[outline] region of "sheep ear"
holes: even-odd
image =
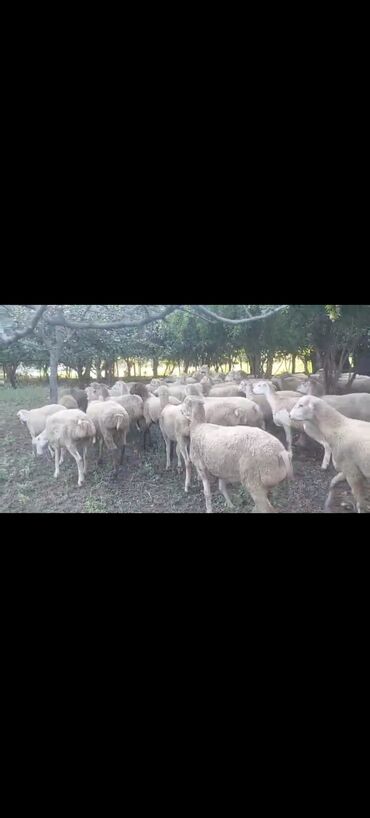
[[[29,414],[29,410],[20,410],[17,414],[19,419],[23,422],[25,422]]]

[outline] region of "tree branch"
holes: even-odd
[[[140,327],[163,318],[181,307],[179,304],[174,306],[170,306],[158,313],[152,313],[147,317],[140,320],[129,321],[126,319],[122,319],[117,321],[105,322],[97,322],[93,321],[89,322],[73,321],[67,319],[61,315],[53,317],[47,319],[47,322],[52,325],[68,327],[74,329],[115,329],[135,327]]]
[[[25,329],[21,330],[16,330],[12,333],[8,335],[4,332],[0,330],[0,347],[5,348],[16,341],[27,336],[28,335],[32,334],[35,328],[39,322],[42,316],[47,309],[49,305],[40,305],[36,310],[31,322]]]
[[[287,308],[290,305],[280,305],[272,310],[261,313],[259,316],[251,316],[246,318],[240,319],[230,319],[213,312],[203,305],[193,305],[198,307],[197,309],[211,316],[218,321],[232,324],[237,325],[235,324],[249,323],[267,318],[268,317],[275,314],[283,309]]]

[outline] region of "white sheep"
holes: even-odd
[[[150,429],[152,424],[158,424],[161,411],[160,398],[149,392],[148,388],[143,383],[133,383],[130,388],[131,393],[139,395],[143,401],[143,410],[145,423],[144,432],[144,439],[143,443],[145,451],[146,447],[147,439],[150,438]],[[169,402],[173,405],[179,405],[181,401],[170,395],[169,398]]]
[[[323,393],[323,387],[316,382],[309,380],[306,384],[302,384],[297,391],[303,394],[313,395],[319,397],[342,414],[350,418],[370,422],[370,394],[366,393],[351,393],[343,395],[328,395]]]
[[[245,397],[205,397],[204,400],[206,422],[217,425],[234,426],[244,426],[242,425],[265,427],[264,419],[261,410],[257,404]]]
[[[64,394],[59,400],[59,405],[63,406],[68,409],[79,409],[78,404],[76,400],[73,396],[68,394]]]
[[[103,384],[97,382],[90,384],[90,386],[85,388],[85,392],[86,392],[89,403],[93,401],[100,400],[104,401],[109,400],[111,396],[107,387]]]
[[[174,405],[169,402],[170,398],[169,392],[167,387],[163,386],[159,388],[159,396],[161,411],[159,419],[159,424],[166,447],[166,470],[170,469],[171,465],[171,443],[175,443],[178,463],[177,467],[180,472],[181,468],[181,455],[184,461],[186,473],[185,488],[185,492],[188,492],[191,477],[190,462],[188,451],[188,447],[190,431],[190,422],[180,410],[182,404]]]
[[[120,380],[118,380],[108,391],[110,395],[115,397],[130,393],[129,392],[129,388],[125,382]]]
[[[169,391],[169,395],[176,398],[180,402],[182,402],[186,396],[187,393],[186,390],[187,389],[186,385],[176,384],[168,384],[167,387]],[[159,387],[154,390],[154,395],[158,397],[159,393]]]
[[[365,493],[365,480],[370,478],[370,423],[364,421],[347,418],[331,406],[321,399],[313,396],[305,396],[300,399],[290,413],[293,420],[302,421],[312,421],[319,429],[321,434],[329,445],[332,452],[334,468],[340,473],[331,481],[327,503],[329,506],[332,498],[332,490],[337,483],[346,480],[349,484],[356,502],[357,512],[367,511]]]
[[[212,386],[209,391],[205,391],[205,394],[210,397],[231,397],[240,396],[241,392],[240,388],[238,384],[229,382],[230,383],[223,383]]]
[[[108,451],[112,454],[114,474],[116,476],[118,472],[118,466],[122,464],[125,450],[127,434],[129,429],[130,421],[128,413],[125,408],[111,399],[104,401],[99,400],[90,402],[87,411],[87,417],[95,424],[97,438],[99,442],[99,448],[98,463],[102,462],[102,452],[103,444],[105,444]]]
[[[225,499],[228,506],[233,507],[226,487],[226,483],[241,483],[250,493],[255,503],[255,511],[267,513],[276,511],[268,499],[268,491],[286,478],[293,478],[293,473],[290,455],[276,438],[264,431],[255,427],[226,427],[206,423],[205,416],[204,401],[200,398],[188,396],[182,405],[181,410],[190,421],[190,460],[195,465],[203,483],[207,513],[212,513],[212,506],[209,476],[213,475],[219,479],[219,488]]]
[[[66,449],[76,461],[78,471],[78,486],[82,486],[87,469],[87,448],[90,442],[94,441],[96,432],[95,425],[87,418],[85,413],[78,409],[65,409],[47,417],[45,429],[33,440],[38,455],[41,455],[47,446],[55,452],[55,478],[59,477],[59,467],[63,461]],[[79,450],[82,446],[83,453],[82,458]]]
[[[265,425],[265,426],[273,424],[272,411],[270,405],[265,395],[259,394],[254,394],[253,389],[253,382],[257,383],[257,380],[243,379],[239,385],[240,391],[244,393],[249,400],[256,402],[260,409],[262,413]]]
[[[279,377],[272,377],[272,383],[281,391],[296,391],[300,385],[308,380],[308,376],[305,374],[293,375],[285,374]]]
[[[17,416],[22,423],[26,425],[32,440],[45,429],[47,418],[51,415],[65,409],[65,406],[60,404],[50,404],[45,406],[30,410],[20,410],[17,412]],[[33,445],[33,454],[36,456],[35,450]]]
[[[303,424],[297,424],[290,418],[289,413],[299,398],[299,393],[291,391],[276,392],[274,386],[266,381],[260,381],[253,384],[253,393],[257,395],[261,394],[265,396],[271,408],[273,420],[276,426],[284,428],[288,450],[292,456],[292,428],[298,429],[302,432]]]
[[[321,468],[326,470],[330,464],[331,454],[330,448],[327,442],[321,435],[317,426],[312,422],[307,421],[303,424],[291,419],[290,412],[295,405],[301,393],[287,390],[287,391],[276,392],[274,386],[265,381],[261,381],[253,385],[253,392],[265,395],[271,407],[273,419],[275,425],[284,429],[289,453],[292,457],[292,429],[297,430],[301,432],[301,439],[304,431],[311,438],[324,447],[324,456]]]
[[[114,401],[124,407],[128,413],[130,420],[130,425],[135,425],[139,432],[141,429],[141,425],[145,424],[144,415],[144,403],[142,399],[139,395],[129,393],[116,396],[112,398]]]

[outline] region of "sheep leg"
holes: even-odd
[[[84,473],[86,476],[87,472],[87,454],[88,444],[84,444],[83,449],[83,465]]]
[[[291,428],[288,424],[283,426],[285,432],[287,447],[290,454],[293,455],[292,446],[292,433]]]
[[[185,491],[187,494],[191,481],[191,463],[188,452],[186,442],[183,438],[179,443],[180,451],[184,460],[186,473],[185,484]]]
[[[66,452],[66,450],[63,446],[61,449],[61,453],[59,463],[60,466],[64,461],[65,454]]]
[[[198,470],[202,480],[204,493],[206,504],[206,509],[207,513],[213,513],[212,504],[210,484],[209,480],[208,475],[205,469],[200,466]]]
[[[57,447],[56,445],[54,450],[55,456],[55,465],[54,478],[57,478],[59,475],[59,463],[60,453],[58,445]]]
[[[144,452],[148,448],[147,443],[148,440],[151,447],[152,443],[150,432],[150,426],[147,426],[144,431]]]
[[[222,479],[220,477],[219,482],[219,489],[226,501],[227,506],[230,508],[234,508],[234,506],[227,491],[227,489],[226,482]]]
[[[77,465],[78,471],[78,487],[82,486],[85,478],[83,467],[83,459],[77,449],[69,445],[67,448],[69,452],[75,460]]]
[[[101,437],[99,440],[99,445],[98,460],[98,464],[101,464],[102,462],[102,456],[103,444],[103,440]]]
[[[333,488],[340,482],[345,482],[347,478],[346,477],[341,471],[340,473],[336,475],[330,483],[328,496],[325,503],[324,509],[327,510],[331,505],[333,497]]]
[[[121,448],[120,465],[122,465],[124,458],[126,443],[127,433],[125,432],[123,439],[122,447]]]
[[[178,472],[181,472],[182,468],[181,452],[179,444],[177,442],[176,447],[177,461],[177,468]]]
[[[247,489],[251,495],[255,503],[255,513],[278,513],[276,509],[273,507],[268,498],[266,489],[262,486],[258,487],[245,485]]]
[[[367,511],[364,480],[358,469],[346,475],[347,482],[349,483],[351,490],[356,502],[357,513],[366,513]]]
[[[171,442],[167,436],[165,437],[164,437],[166,449],[166,470],[169,470],[171,467]]]
[[[313,424],[305,424],[305,431],[308,436],[323,446],[324,450],[324,457],[322,462],[321,469],[325,470],[329,467],[331,458],[331,451],[330,447],[320,434]]]

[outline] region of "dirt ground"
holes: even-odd
[[[176,468],[169,472],[165,472],[165,448],[158,427],[152,431],[153,447],[144,454],[142,438],[138,432],[130,433],[124,461],[116,480],[112,479],[110,459],[106,451],[103,465],[98,468],[94,449],[89,454],[89,468],[85,483],[80,489],[77,485],[77,468],[74,460],[68,455],[57,480],[53,478],[54,465],[49,454],[34,458],[28,429],[18,420],[16,414],[19,409],[29,409],[48,403],[48,389],[41,386],[26,386],[13,390],[5,387],[0,390],[0,512],[17,513],[53,512],[110,513],[205,513],[205,503],[201,485],[194,474],[188,495],[184,491],[184,473],[178,475]],[[329,484],[335,472],[331,466],[327,472],[321,472],[322,448],[313,444],[309,451],[294,447],[294,462],[295,480],[289,484],[285,482],[271,493],[272,502],[279,511],[286,513],[323,513]],[[250,513],[254,505],[251,497],[239,486],[230,486],[230,494],[236,509],[227,509],[214,481],[213,508],[215,513]],[[343,513],[353,513],[353,507],[349,502],[348,489],[339,487],[334,510]]]

